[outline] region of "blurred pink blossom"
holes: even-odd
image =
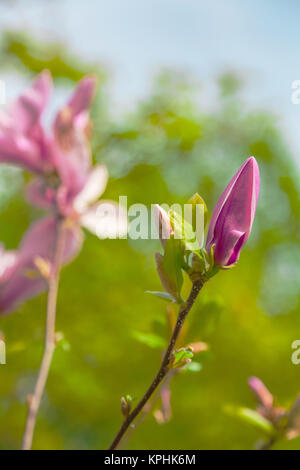
[[[40,220],[32,225],[23,237],[17,251],[5,251],[3,247],[0,248],[0,315],[4,315],[9,313],[17,307],[19,303],[23,302],[39,294],[47,288],[47,282],[38,269],[36,262],[38,258],[41,258],[51,266],[53,264],[58,225],[57,219],[53,216],[49,216]],[[78,253],[81,247],[82,241],[82,234],[78,225],[65,222],[62,238],[63,247],[62,264],[64,265],[70,262]]]
[[[29,171],[40,174],[53,169],[53,164],[50,147],[50,142],[43,132],[40,121],[40,117],[46,106],[52,89],[52,80],[49,71],[44,71],[35,79],[31,87],[26,90],[12,105],[7,112],[0,110],[0,162],[17,165]]]
[[[31,87],[26,90],[13,104],[7,112],[0,115],[0,162],[17,165],[38,175],[29,184],[27,190],[27,197],[28,201],[39,208],[51,210],[80,223],[99,236],[123,236],[127,230],[127,218],[124,210],[115,203],[109,201],[95,202],[105,190],[108,178],[108,174],[104,165],[92,166],[90,143],[90,128],[89,109],[92,103],[96,88],[96,76],[86,76],[78,84],[74,92],[66,104],[58,112],[54,121],[52,134],[48,136],[44,131],[40,121],[41,115],[45,108],[52,90],[52,80],[49,71],[43,71],[34,81]]]
[[[299,395],[290,408],[284,408],[279,406],[271,393],[260,379],[256,377],[249,377],[248,383],[254,394],[257,401],[257,412],[266,419],[272,423],[275,429],[279,431],[281,435],[285,436],[286,439],[292,439],[300,435],[300,397]]]
[[[28,200],[37,207],[51,211],[53,215],[43,219],[33,225],[24,236],[17,252],[8,252],[1,248],[0,253],[0,314],[10,313],[19,303],[38,294],[47,287],[47,283],[38,268],[36,262],[39,257],[52,265],[59,221],[65,219],[63,265],[73,259],[81,248],[82,234],[80,226],[84,226],[100,237],[114,237],[124,235],[127,231],[127,218],[125,210],[112,201],[96,201],[104,192],[108,178],[108,173],[104,165],[92,166],[90,143],[90,129],[89,110],[96,90],[96,78],[92,76],[84,77],[79,83],[71,97],[63,108],[59,110],[54,121],[52,133],[46,134],[41,124],[41,115],[45,108],[52,90],[52,78],[47,70],[37,76],[33,83],[12,105],[7,112],[0,112],[0,162],[19,166],[33,173],[35,177],[29,184],[26,191]]]

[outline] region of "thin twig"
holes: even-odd
[[[54,261],[49,280],[49,286],[47,302],[47,316],[46,323],[45,346],[42,360],[37,379],[33,395],[28,398],[28,413],[23,440],[22,449],[27,451],[31,449],[36,419],[40,404],[47,380],[53,355],[56,344],[55,333],[55,328],[56,308],[58,288],[61,263],[64,246],[63,228],[63,221],[58,221],[57,234],[55,245]]]
[[[135,422],[135,424],[130,427],[130,429],[124,437],[122,441],[122,448],[124,448],[131,437],[137,429],[143,422],[161,396],[162,391],[165,386],[169,386],[169,383],[174,374],[179,370],[174,369],[167,372],[163,382],[161,383],[160,388],[158,387],[154,393],[152,397],[148,402],[143,408],[138,418]],[[120,444],[119,447],[120,450]]]
[[[175,345],[183,325],[185,319],[192,307],[203,285],[203,281],[195,280],[193,284],[189,297],[186,302],[180,310],[178,316],[171,338],[160,367],[153,381],[144,395],[138,404],[123,422],[120,429],[108,450],[112,450],[116,449],[121,439],[133,421],[141,411],[163,379],[166,375],[168,371],[168,367]]]

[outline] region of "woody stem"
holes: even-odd
[[[171,338],[159,369],[153,381],[138,404],[125,419],[122,424],[109,449],[110,450],[116,449],[119,443],[131,424],[143,408],[166,375],[169,369],[168,368],[173,352],[176,343],[184,322],[196,299],[202,287],[204,282],[200,280],[195,280],[193,284],[190,294],[186,302],[179,311],[177,321],[173,330]]]

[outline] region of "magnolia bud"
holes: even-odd
[[[128,399],[128,396],[124,397],[125,396],[121,397],[121,410],[122,414],[126,417],[128,416],[131,410],[131,399]]]

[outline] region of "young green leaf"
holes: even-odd
[[[248,408],[240,407],[236,409],[236,415],[251,424],[265,432],[266,434],[270,435],[274,435],[275,431],[276,432],[274,427],[270,421],[269,421],[261,415],[256,411]]]
[[[174,260],[167,260],[167,266],[166,263],[165,257],[159,253],[155,253],[156,266],[158,274],[160,278],[162,284],[165,290],[170,296],[171,298],[176,300],[179,298],[178,293],[178,277],[176,274],[176,264]],[[166,245],[167,247],[167,242]]]
[[[182,247],[180,241],[172,237],[166,241],[163,259],[163,266],[165,270],[168,275],[169,280],[172,282],[172,286],[175,286],[175,291],[166,289],[169,293],[175,297],[177,301],[181,302],[181,290],[183,282],[182,265]]]
[[[201,206],[201,211],[203,210],[204,223],[204,227],[206,226],[207,220],[207,207],[204,200],[202,198],[198,193],[195,193],[188,201],[188,203],[193,205],[193,220],[192,225],[195,232],[196,232],[196,229],[195,224],[197,220],[197,206]]]
[[[185,371],[198,372],[202,370],[202,365],[200,363],[193,361],[191,361],[185,365],[183,370]]]
[[[152,291],[145,291],[146,293],[151,294],[163,299],[164,300],[172,302],[175,302],[176,300],[172,295],[166,292]]]
[[[184,349],[181,349],[174,352],[173,355],[171,364],[172,368],[180,367],[186,364],[192,359],[193,355],[192,351]]]
[[[161,337],[157,335],[149,333],[143,333],[138,331],[134,331],[133,330],[132,335],[137,341],[150,347],[154,349],[163,349],[165,346],[165,340]]]
[[[185,220],[182,216],[178,214],[174,211],[170,211],[170,217],[171,223],[173,227],[175,239],[182,242],[186,250],[191,251],[195,251],[200,250],[200,246],[195,233],[191,224]]]

